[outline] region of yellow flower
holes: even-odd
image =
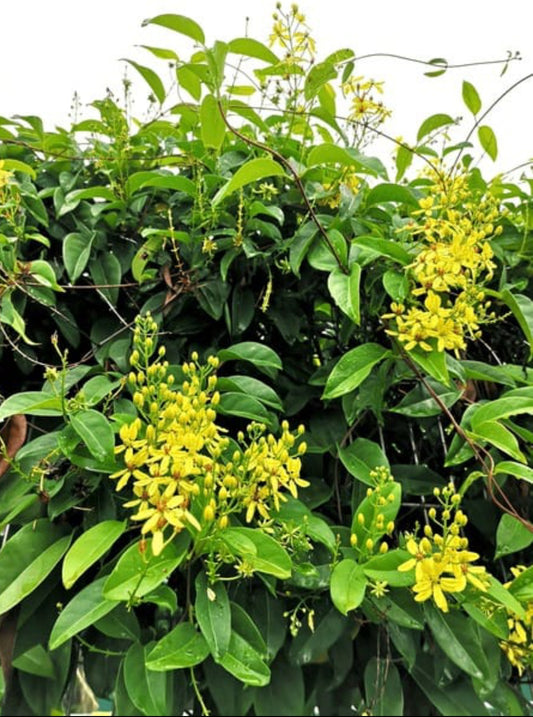
[[[445,596],[445,592],[453,593],[463,591],[467,580],[461,575],[448,576],[444,574],[452,571],[447,563],[437,559],[438,556],[422,559],[417,565],[417,579],[412,591],[416,592],[415,601],[422,602],[432,598],[436,605],[442,612],[449,612],[448,602]]]
[[[12,175],[12,172],[3,169],[4,164],[5,166],[5,162],[4,160],[0,160],[0,188],[4,187],[3,186],[7,185]]]

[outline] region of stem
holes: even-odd
[[[193,667],[190,667],[191,680],[196,697],[200,705],[202,711],[202,715],[206,717],[210,716],[210,712],[206,706],[198,686]]]

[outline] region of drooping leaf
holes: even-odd
[[[162,14],[152,18],[144,20],[142,25],[155,24],[187,36],[201,44],[205,43],[205,36],[201,27],[193,20],[184,16],[176,14]]]
[[[94,526],[80,536],[72,545],[65,556],[62,567],[62,577],[63,583],[67,589],[71,588],[81,575],[98,560],[102,557],[113,544],[123,533],[126,528],[126,523],[109,519]]]
[[[212,205],[216,206],[224,199],[232,193],[247,185],[258,181],[266,177],[277,176],[287,176],[284,168],[276,161],[267,157],[251,159],[239,168],[228,182],[220,189],[212,200]]]

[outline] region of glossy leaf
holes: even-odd
[[[333,399],[348,393],[358,387],[370,373],[375,365],[385,358],[390,353],[387,349],[375,343],[367,343],[348,351],[337,363],[329,375],[323,395],[323,399]]]
[[[113,455],[114,447],[114,435],[113,430],[109,422],[102,413],[92,409],[84,409],[72,415],[70,421],[72,426],[89,450],[92,455],[98,460],[103,462]]]
[[[337,267],[328,277],[328,289],[338,307],[356,324],[360,324],[360,305],[359,292],[360,286],[361,268],[359,264],[353,262],[348,275]]]
[[[113,570],[107,578],[104,587],[104,597],[109,600],[119,600],[128,601],[134,597],[140,598],[148,594],[168,578],[185,557],[189,547],[190,536],[184,531],[157,556],[151,555],[151,540],[147,541],[145,553],[141,554],[138,542],[133,543],[122,555]]]
[[[202,662],[209,653],[209,645],[201,633],[197,631],[190,622],[182,622],[157,642],[148,654],[146,660],[146,665],[149,670],[164,671],[191,667]]]
[[[11,395],[0,404],[0,420],[16,414],[24,414],[36,416],[58,416],[62,415],[62,406],[60,398],[49,394],[43,391],[29,391]]]
[[[370,486],[374,486],[375,482],[370,473],[380,466],[389,467],[389,463],[387,458],[380,446],[376,443],[365,438],[360,437],[347,446],[339,448],[339,457],[342,463],[349,473],[358,480]]]
[[[85,629],[110,612],[118,605],[118,601],[108,600],[103,596],[103,588],[106,578],[102,577],[86,586],[70,600],[60,613],[52,629],[49,640],[50,649],[54,650],[72,637]]]
[[[82,534],[72,545],[65,556],[62,567],[62,580],[66,588],[70,589],[82,574],[104,555],[126,529],[125,522],[110,520],[97,524]]]
[[[500,519],[496,534],[496,547],[495,560],[504,556],[526,548],[533,543],[533,533],[521,522],[516,518],[507,514],[503,514]]]
[[[0,614],[3,614],[19,603],[42,583],[61,559],[68,548],[71,540],[71,535],[64,535],[64,531],[43,518],[27,524],[8,540],[0,553]]]
[[[208,645],[213,657],[217,659],[228,649],[231,633],[231,611],[226,589],[221,580],[209,586],[205,573],[200,571],[195,582],[196,593],[195,608],[195,616],[201,631]]]
[[[212,201],[212,206],[217,206],[221,201],[234,192],[247,185],[258,181],[267,177],[278,176],[287,176],[284,168],[277,162],[272,159],[264,157],[252,159],[240,167],[226,184],[217,193]]]
[[[80,276],[85,269],[88,263],[95,234],[92,233],[88,236],[78,232],[73,232],[64,237],[62,244],[62,251],[63,261],[70,281],[74,283]]]
[[[145,714],[163,717],[169,713],[166,700],[167,694],[167,675],[152,672],[148,667],[150,651],[148,646],[144,646],[137,642],[132,645],[126,654],[123,665],[124,683],[129,696],[134,705]]]
[[[349,611],[357,608],[363,601],[367,584],[367,579],[364,573],[363,567],[350,559],[343,559],[334,569],[331,578],[331,583],[330,588],[331,594],[331,598],[335,606],[342,614],[346,615]]]

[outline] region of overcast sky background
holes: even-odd
[[[248,15],[248,34],[267,43],[275,2],[245,0],[23,0],[0,0],[0,115],[33,114],[41,116],[50,130],[56,124],[67,128],[74,91],[81,97],[81,118],[93,116],[89,103],[104,96],[107,86],[120,96],[125,64],[119,59],[126,57],[150,66],[165,77],[165,64],[137,46],[143,44],[173,49],[186,60],[193,49],[193,41],[156,26],[141,27],[143,19],[170,12],[190,16],[204,28],[208,45],[216,39],[227,40],[245,35]],[[385,82],[384,102],[393,110],[393,117],[385,128],[391,134],[413,142],[422,119],[438,111],[465,118],[456,139],[464,138],[473,122],[461,99],[461,82],[466,79],[477,87],[485,110],[503,92],[522,77],[533,72],[533,49],[529,0],[449,0],[439,3],[422,0],[366,0],[303,0],[299,4],[317,41],[319,57],[346,46],[354,50],[357,57],[376,52],[394,53],[426,60],[442,56],[451,64],[506,58],[508,52],[520,51],[523,61],[513,62],[502,78],[500,65],[454,69],[437,78],[425,78],[423,66],[391,59],[360,59],[354,72]],[[500,155],[497,163],[483,162],[487,175],[506,170],[533,158],[533,78],[512,91],[485,119],[497,134]],[[145,113],[148,88],[130,67],[128,77],[135,82],[134,114],[141,118]]]

